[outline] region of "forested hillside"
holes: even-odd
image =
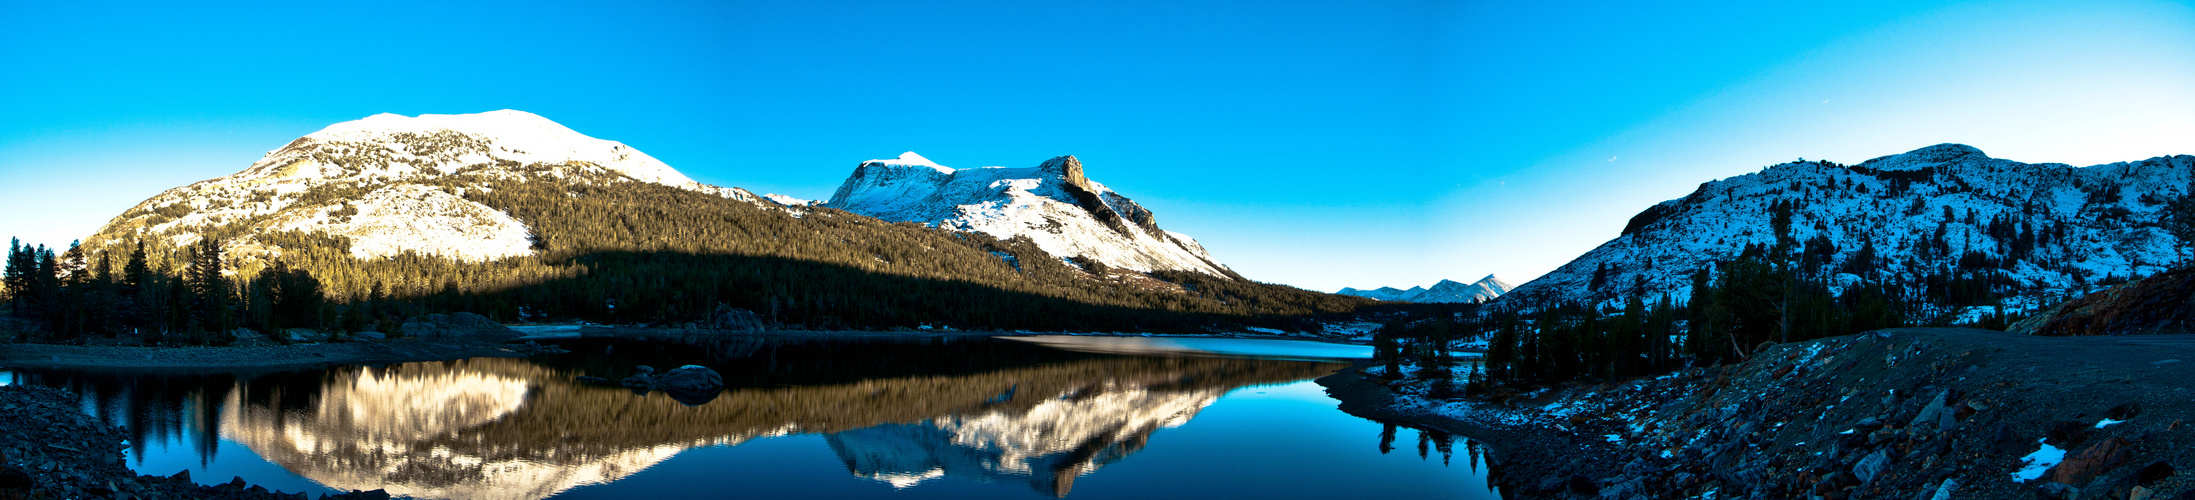
[[[89,245],[29,259],[27,276],[55,276],[47,286],[25,281],[22,310],[51,318],[57,335],[107,334],[136,329],[220,332],[239,325],[260,328],[386,328],[404,318],[434,312],[472,311],[501,321],[578,320],[618,324],[709,325],[731,309],[755,311],[763,321],[785,328],[877,328],[934,326],[976,329],[1193,332],[1250,325],[1309,330],[1314,315],[1347,313],[1370,301],[1188,272],[1131,273],[1093,265],[1072,266],[1027,242],[879,220],[830,209],[783,206],[621,178],[620,174],[583,165],[538,165],[476,170],[407,183],[406,187],[457,196],[524,221],[531,236],[531,253],[483,262],[407,252],[380,258],[357,258],[347,237],[297,231],[238,233],[218,227],[201,230],[215,240],[180,246],[160,238],[132,239],[108,233]],[[339,212],[347,197],[333,196],[300,201],[331,204]],[[325,296],[325,302],[295,297],[301,294]]]

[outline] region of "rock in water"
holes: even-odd
[[[724,388],[723,380],[720,374],[712,369],[696,365],[687,365],[672,370],[654,379],[654,388],[689,406],[697,406],[713,400]]]
[[[631,390],[637,395],[644,395],[654,387],[654,381],[652,376],[647,373],[638,373],[619,381],[620,385]]]

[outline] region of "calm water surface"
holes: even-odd
[[[272,489],[313,492],[382,489],[403,497],[443,499],[629,498],[650,495],[834,498],[1493,498],[1476,442],[1347,416],[1313,379],[1330,373],[1366,349],[1307,342],[1040,336],[1013,338],[868,338],[558,339],[572,353],[523,359],[495,358],[254,374],[23,370],[0,373],[0,382],[66,387],[84,395],[83,410],[133,433],[129,464],[140,473],[167,475],[186,469],[200,482],[216,485],[237,476]],[[698,405],[575,380],[578,375],[621,378],[640,365],[667,368],[689,363],[722,372],[730,389]]]

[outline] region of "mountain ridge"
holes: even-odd
[[[1362,290],[1354,288],[1343,288],[1336,294],[1356,296],[1388,301],[1426,303],[1481,303],[1493,300],[1510,291],[1514,287],[1490,273],[1484,278],[1469,284],[1444,279],[1430,287],[1413,287],[1407,290],[1386,287],[1370,290]]]
[[[124,212],[63,256],[62,275],[120,267],[143,244],[148,284],[112,301],[144,311],[80,324],[73,316],[50,317],[56,330],[110,332],[126,329],[191,333],[194,340],[242,326],[272,330],[298,325],[335,329],[336,315],[350,332],[437,312],[475,312],[499,321],[569,320],[691,328],[743,324],[812,329],[949,327],[999,329],[1206,332],[1257,327],[1320,332],[1313,316],[1350,312],[1368,301],[1243,280],[1210,261],[1208,270],[1111,268],[1099,261],[1042,247],[1016,227],[1000,236],[956,226],[896,223],[820,204],[695,183],[628,145],[581,136],[537,116],[511,111],[493,113],[488,131],[437,129],[457,115],[430,115],[427,123],[392,115],[361,121],[406,124],[389,130],[343,123],[288,143],[241,172],[168,190]],[[1103,234],[1154,241],[1149,231],[1119,231],[1066,201],[1070,162],[1063,159],[1044,172],[1056,197],[1038,199],[1058,221]],[[269,269],[285,280],[309,279],[326,302],[276,317]],[[1126,223],[1150,223],[1129,201],[1084,178],[1079,183]],[[568,143],[511,147],[489,139],[512,136]],[[1203,254],[1191,239],[1174,242],[1179,255]],[[219,265],[217,288],[205,269],[208,262]]]
[[[2162,228],[2164,205],[2187,195],[2195,156],[2179,155],[2082,167],[2053,163],[2031,164],[1989,157],[1979,149],[1959,144],[1939,144],[1850,165],[1804,160],[1770,166],[1758,172],[1706,182],[1689,195],[1650,206],[1633,217],[1616,237],[1494,302],[1502,306],[1563,302],[1612,305],[1626,295],[1669,296],[1681,302],[1691,292],[1693,276],[1755,249],[1789,247],[1804,268],[1826,277],[1832,289],[1843,290],[1869,282],[1890,283],[1918,298],[1933,301],[1931,316],[1958,314],[1984,302],[2010,310],[2030,310],[2095,288],[2097,283],[2153,274],[2172,265],[2184,243]],[[1980,295],[1959,286],[1982,286],[1990,291]]]

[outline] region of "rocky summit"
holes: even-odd
[[[1160,229],[1153,212],[1086,176],[1082,162],[1073,156],[1055,157],[1030,168],[989,167],[956,169],[940,165],[911,151],[893,158],[861,162],[825,205],[889,221],[907,221],[957,230],[982,232],[1003,239],[1025,236],[1052,255],[1062,258],[1082,257],[1104,265],[1140,272],[1180,270],[1239,279],[1233,271],[1213,259],[1193,237]]]

